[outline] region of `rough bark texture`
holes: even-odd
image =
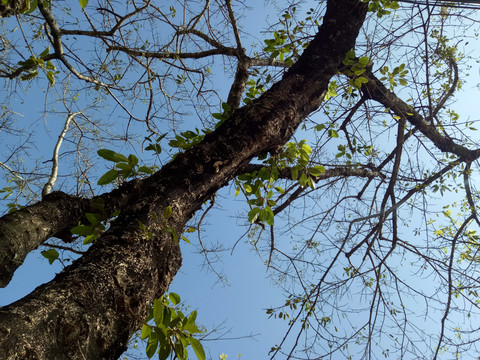
[[[355,40],[366,14],[366,5],[355,0],[329,1],[323,25],[300,59],[279,82],[252,104],[238,109],[232,117],[214,132],[207,135],[200,144],[176,158],[151,177],[123,190],[125,198],[134,193],[136,201],[123,206],[121,214],[111,227],[88,251],[83,257],[67,268],[49,283],[38,288],[29,296],[0,310],[0,359],[116,359],[125,349],[126,344],[133,332],[141,326],[148,304],[166,290],[181,264],[181,255],[178,245],[169,234],[164,234],[165,222],[161,214],[166,206],[172,206],[173,212],[167,223],[180,234],[186,222],[208,198],[242,171],[253,157],[267,151],[273,151],[284,144],[307,115],[318,107],[323,99],[330,79],[337,71],[346,52],[354,46]],[[148,239],[138,226],[140,220],[154,236]]]
[[[63,233],[70,234],[69,229],[77,225],[79,221],[86,223],[84,216],[85,212],[98,212],[100,205],[107,218],[116,210],[122,208],[136,198],[136,190],[137,182],[131,182],[109,193],[88,200],[58,192],[54,192],[48,195],[40,202],[7,215],[0,218],[0,287],[5,287],[11,279],[15,270],[22,264],[26,256],[50,237],[62,237]]]

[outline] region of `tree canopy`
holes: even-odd
[[[285,333],[261,358],[281,359],[360,358],[477,358],[479,343],[479,229],[477,180],[480,145],[477,136],[476,104],[468,74],[475,62],[479,27],[475,6],[457,3],[378,0],[272,1],[264,3],[225,0],[179,1],[99,1],[59,2],[40,0],[1,0],[0,7],[2,22],[0,74],[4,81],[0,128],[4,150],[0,158],[3,215],[0,219],[0,285],[5,288],[28,254],[39,248],[50,263],[59,262],[66,266],[55,278],[14,303],[0,308],[0,358],[5,359],[118,359],[136,332],[146,343],[147,357],[206,359],[203,341],[208,338],[194,311],[185,312],[178,295],[167,290],[182,264],[182,246],[197,247],[208,269],[224,280],[213,259],[219,251],[202,236],[217,230],[205,223],[216,206],[232,207],[235,199],[242,201],[238,222],[247,227],[244,238],[226,239],[221,248],[249,247],[256,257],[286,296],[275,304],[245,304],[267,308],[265,318],[285,324]],[[265,6],[278,12],[267,16]]]

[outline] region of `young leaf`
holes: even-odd
[[[175,293],[171,292],[169,295],[169,299],[173,305],[175,305],[179,304],[181,300],[179,295]]]
[[[170,218],[172,214],[172,210],[171,206],[167,206],[164,210],[163,215],[164,218],[166,219]]]
[[[74,227],[71,229],[70,230],[71,233],[76,235],[85,236],[91,235],[95,232],[94,231],[93,227],[84,225],[79,225],[75,227]]]
[[[158,347],[158,340],[156,337],[150,336],[148,341],[146,349],[146,353],[148,357],[149,358],[153,357]]]
[[[153,314],[154,320],[157,325],[162,323],[163,317],[164,305],[162,301],[162,299],[155,299],[153,305]]]
[[[115,152],[111,150],[105,149],[99,149],[97,152],[98,155],[103,158],[109,161],[115,161],[114,158]]]
[[[110,170],[101,177],[100,178],[97,183],[99,185],[106,185],[114,181],[118,178],[119,174],[119,172],[113,169],[111,170]]]
[[[141,334],[141,340],[143,340],[149,337],[152,331],[152,330],[151,326],[147,325],[148,324],[143,324]]]
[[[198,359],[199,360],[206,360],[204,348],[203,347],[199,340],[196,339],[192,337],[190,337],[190,343]]]
[[[83,10],[87,5],[89,0],[79,0],[80,5]]]
[[[261,209],[257,207],[256,207],[249,211],[248,216],[248,220],[250,223],[254,223],[257,219],[260,213]]]
[[[50,250],[43,251],[41,252],[42,256],[43,256],[48,259],[49,263],[50,264],[51,264],[59,257],[59,253],[54,249],[48,249]]]
[[[308,169],[308,172],[311,174],[309,175],[315,176],[315,177],[320,175],[325,172],[325,167],[320,165],[319,166],[315,166]]]

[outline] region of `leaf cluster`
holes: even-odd
[[[203,333],[196,323],[197,311],[195,310],[187,316],[180,310],[181,306],[179,306],[181,300],[178,294],[171,292],[169,295],[165,294],[160,299],[155,299],[149,310],[148,318],[142,328],[141,339],[147,341],[146,355],[151,359],[157,352],[159,360],[164,360],[168,358],[173,351],[178,360],[188,360],[188,352],[187,348],[191,345],[198,360],[206,360],[205,352],[201,342],[192,335]],[[153,321],[154,325],[149,325],[149,321]]]
[[[103,158],[114,163],[114,168],[110,170],[100,177],[97,183],[99,185],[106,185],[116,181],[120,182],[128,178],[135,177],[141,175],[151,175],[155,169],[145,166],[138,166],[138,159],[135,155],[131,154],[127,157],[123,155],[107,149],[101,149],[97,151],[98,155]]]

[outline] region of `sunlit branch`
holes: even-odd
[[[59,152],[61,145],[68,130],[68,127],[70,123],[76,115],[81,114],[81,112],[77,112],[75,113],[70,113],[67,118],[65,122],[64,127],[62,131],[59,136],[53,152],[52,161],[52,168],[50,176],[47,182],[44,186],[42,190],[42,198],[51,192],[56,181],[58,172],[58,160]]]
[[[0,167],[1,167],[8,171],[14,176],[18,179],[22,181],[26,181],[26,179],[25,179],[21,176],[15,171],[6,164],[0,161]]]

